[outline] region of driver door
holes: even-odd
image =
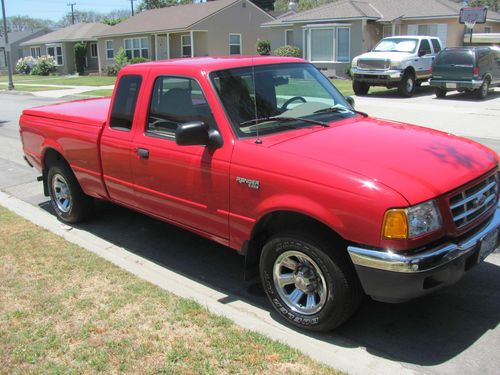
[[[202,145],[180,146],[175,143],[175,131],[178,124],[193,121],[202,121],[212,128],[216,127],[214,117],[198,82],[194,78],[158,75],[151,90],[149,109],[145,119],[139,126],[133,141],[135,150],[131,163],[137,198],[143,210],[151,214],[200,232],[221,243],[228,244],[229,183],[229,154],[222,148],[215,149]]]

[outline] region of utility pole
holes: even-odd
[[[12,69],[10,57],[10,47],[8,43],[8,34],[6,16],[4,1],[5,0],[1,0],[2,10],[3,20],[3,24],[5,39],[4,55],[5,57],[7,66],[9,82],[8,83],[8,90],[13,90],[14,86],[12,76]]]
[[[134,16],[134,7],[133,2],[136,0],[130,0],[131,6],[131,16]]]
[[[66,5],[71,7],[72,20],[72,24],[75,24],[74,8],[74,6],[77,4],[75,3],[69,3]]]

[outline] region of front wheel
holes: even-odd
[[[335,328],[347,320],[356,310],[361,300],[361,288],[353,267],[342,248],[329,249],[335,245],[321,242],[314,237],[290,232],[277,235],[267,242],[263,249],[260,262],[260,272],[265,291],[272,305],[281,316],[295,326],[315,331],[327,331]]]
[[[48,184],[52,207],[60,220],[66,223],[77,223],[87,217],[91,210],[93,202],[92,198],[88,196],[84,193],[70,168],[65,163],[60,163],[50,167],[48,174]]]
[[[411,97],[413,94],[415,90],[415,80],[414,76],[411,72],[407,71],[408,72],[405,72],[401,80],[398,85],[398,92],[401,97]]]
[[[368,92],[370,88],[369,84],[355,80],[353,80],[352,85],[353,90],[355,94],[359,96],[366,95]]]

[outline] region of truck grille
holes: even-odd
[[[389,60],[379,59],[359,59],[357,63],[359,69],[373,69],[377,70],[384,69],[388,69],[390,66],[390,62]]]
[[[481,181],[477,184],[454,196],[450,200],[450,207],[455,225],[457,229],[464,227],[496,204],[499,190],[498,183],[497,174],[495,174]]]

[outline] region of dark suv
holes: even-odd
[[[489,88],[500,85],[500,49],[496,47],[461,47],[459,48],[447,48],[440,52],[433,63],[432,70],[432,75],[429,81],[434,90],[437,97],[444,97],[448,91],[454,90],[470,92],[473,92],[477,98],[484,99],[488,94]]]

